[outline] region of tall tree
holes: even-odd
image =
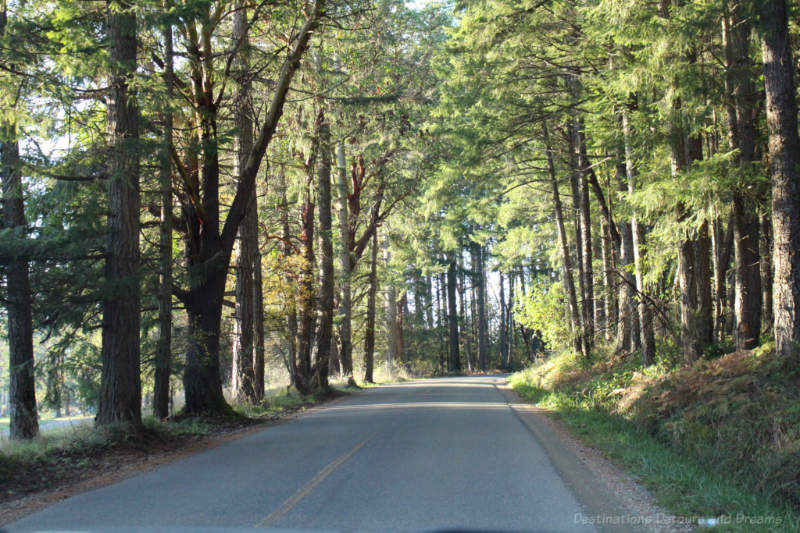
[[[112,140],[111,170],[108,188],[108,242],[106,252],[105,280],[108,286],[103,300],[102,367],[101,389],[96,420],[98,424],[128,423],[137,426],[141,424],[140,328],[141,318],[139,276],[140,259],[139,240],[140,195],[139,186],[140,158],[139,135],[139,111],[135,92],[131,88],[131,81],[137,67],[137,21],[134,6],[128,1],[109,1],[107,22],[112,68],[108,122]]]
[[[159,246],[160,266],[158,296],[159,330],[159,340],[156,354],[153,399],[153,414],[156,418],[163,419],[169,416],[172,328],[172,297],[173,275],[172,267],[173,229],[172,167],[171,156],[173,149],[173,122],[172,99],[174,84],[174,51],[172,25],[166,22],[163,31],[164,57],[165,104],[162,111],[163,119],[163,146],[160,153],[159,170],[159,183],[161,191]]]
[[[796,201],[800,194],[800,140],[798,133],[796,90],[794,75],[794,66],[789,39],[787,4],[786,0],[765,0],[759,3],[759,26],[761,35],[770,159],[772,194],[773,260],[773,308],[776,349],[779,353],[796,357],[800,351],[796,346],[800,340],[800,204]]]
[[[32,304],[28,261],[20,257],[14,257],[4,265],[5,269],[7,293],[5,305],[8,316],[9,374],[8,400],[10,421],[9,434],[12,439],[29,439],[35,437],[39,431],[35,391],[33,339]],[[2,189],[3,227],[18,239],[27,239],[27,225],[21,176],[22,170],[20,158],[17,125],[4,118],[0,118],[0,178]],[[6,41],[7,12],[8,5],[3,1],[0,7],[0,40]]]

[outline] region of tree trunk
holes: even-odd
[[[483,247],[477,243],[473,243],[473,267],[475,271],[475,280],[477,291],[478,350],[478,367],[481,372],[486,372],[488,367],[488,336],[486,302],[486,292],[484,266]]]
[[[759,260],[759,224],[756,206],[746,205],[747,199],[738,192],[734,192],[733,199],[734,251],[735,263],[735,290],[734,311],[736,323],[734,330],[734,344],[737,349],[752,349],[759,344],[761,321],[761,278]]]
[[[543,123],[542,127],[545,140],[546,155],[553,201],[554,211],[558,231],[559,245],[561,250],[562,272],[565,283],[565,290],[567,294],[573,339],[573,347],[576,352],[583,353],[584,357],[589,356],[583,352],[581,328],[581,318],[574,284],[568,240],[565,228],[562,205],[558,186],[553,158],[553,151],[549,141],[546,125]]]
[[[695,247],[695,262],[697,281],[696,285],[698,308],[698,339],[702,347],[706,348],[713,343],[713,328],[714,322],[711,289],[711,244],[707,222],[703,222],[699,229]]]
[[[504,277],[502,272],[498,272],[499,276],[499,298],[500,310],[499,341],[499,350],[500,368],[507,371],[507,365],[506,361],[508,348],[507,329],[507,309],[505,300]]]
[[[581,241],[584,283],[584,326],[583,333],[584,351],[587,356],[591,355],[595,336],[596,308],[594,294],[594,287],[592,237],[589,201],[588,169],[589,163],[586,156],[585,139],[582,118],[575,119],[574,131],[576,138],[575,146],[578,152],[577,160],[579,171],[579,199],[581,227]]]
[[[466,299],[466,288],[465,286],[466,280],[463,263],[463,254],[461,250],[458,251],[458,270],[460,274],[458,283],[459,301],[459,320],[465,340],[466,363],[468,372],[472,372],[473,368],[472,340],[472,335],[468,328],[465,332],[466,323],[466,310],[467,306]]]
[[[386,295],[386,322],[387,342],[386,363],[387,371],[391,373],[394,363],[397,359],[396,349],[397,343],[395,337],[396,333],[395,326],[397,315],[397,297],[395,287],[390,279],[387,284]],[[384,239],[383,258],[388,271],[391,259],[391,254],[389,246],[388,232]]]
[[[163,139],[164,144],[160,156],[160,164],[161,214],[159,228],[159,251],[160,263],[158,301],[159,338],[155,360],[153,415],[160,420],[169,417],[169,385],[171,370],[172,308],[172,287],[173,283],[172,268],[172,230],[173,203],[172,198],[172,168],[171,157],[173,146],[173,114],[170,106],[173,92],[173,42],[172,25],[166,24],[163,31],[166,97],[166,104],[163,109],[164,128]]]
[[[760,227],[759,231],[760,239],[759,251],[760,259],[760,268],[762,295],[762,331],[767,330],[767,332],[772,329],[773,318],[772,314],[773,308],[772,293],[773,295],[772,272],[772,232],[771,221],[768,215],[762,211],[759,217],[759,223]]]
[[[285,300],[286,310],[287,338],[288,351],[286,364],[290,375],[290,385],[295,385],[295,370],[297,363],[297,348],[298,326],[295,295],[293,291],[290,297]],[[278,185],[281,197],[280,214],[282,249],[284,258],[288,258],[295,255],[295,251],[290,242],[291,236],[289,221],[289,212],[285,178],[285,171],[282,166],[278,174]]]
[[[137,427],[141,425],[140,331],[139,238],[140,197],[139,192],[139,133],[137,100],[128,85],[137,68],[137,23],[135,11],[128,2],[121,2],[112,9],[109,5],[108,24],[111,63],[113,71],[109,96],[109,128],[112,138],[111,176],[108,182],[108,242],[106,252],[105,274],[108,291],[103,301],[103,323],[101,357],[102,363],[101,386],[96,424],[127,423]]]
[[[318,303],[318,311],[319,323],[317,333],[317,356],[314,365],[314,389],[321,392],[329,391],[328,374],[329,370],[328,366],[331,349],[333,328],[334,278],[332,230],[331,159],[330,134],[330,126],[324,116],[324,112],[320,111],[318,118],[319,123],[319,138],[320,148],[318,156],[318,183],[317,196],[319,207],[320,281]]]
[[[345,154],[343,141],[338,141],[337,146],[337,166],[338,214],[339,228],[341,243],[339,263],[340,264],[339,334],[341,341],[340,355],[342,363],[342,372],[347,379],[349,383],[354,384],[353,375],[351,328],[352,314],[351,291],[351,264],[352,260],[350,256],[349,243],[348,185]]]
[[[580,320],[578,330],[581,346],[579,351],[587,360],[591,354],[585,349],[589,346],[586,340],[586,308],[585,264],[583,256],[583,229],[581,221],[581,196],[579,182],[579,163],[577,157],[577,150],[575,145],[576,135],[574,124],[574,120],[570,119],[567,126],[568,160],[570,171],[570,183],[572,195],[572,208],[574,221],[576,262],[578,273],[578,281],[580,312]]]
[[[6,301],[10,381],[9,385],[10,437],[14,439],[31,439],[39,433],[35,390],[32,315],[32,306],[28,264],[25,260],[14,258],[5,264],[6,286]],[[0,177],[2,181],[4,228],[20,239],[27,239],[27,222],[25,217],[19,149],[15,128],[4,122],[0,127]],[[0,37],[5,29],[0,27]]]
[[[255,292],[253,267],[254,257],[258,252],[258,230],[256,194],[251,194],[245,210],[245,215],[239,227],[236,250],[235,319],[232,352],[232,393],[237,402],[256,403],[254,366],[254,332]],[[246,8],[239,0],[233,16],[233,40],[241,43],[234,67],[239,88],[235,103],[234,118],[237,130],[236,143],[236,175],[238,176],[246,165],[253,143],[253,125],[249,110],[251,107],[250,96],[248,49],[248,24]]]
[[[655,341],[652,320],[652,313],[644,297],[644,257],[642,249],[644,242],[644,229],[640,225],[635,209],[631,219],[632,248],[635,272],[639,326],[641,338],[641,359],[644,367],[651,365],[655,362]],[[634,195],[636,188],[636,170],[634,164],[633,148],[631,142],[631,129],[627,113],[623,113],[623,131],[625,147],[626,173],[628,180],[628,195]]]
[[[232,252],[239,225],[244,218],[251,198],[255,193],[255,181],[261,163],[278,125],[290,85],[325,9],[325,0],[316,0],[308,11],[305,23],[296,34],[293,46],[289,48],[273,88],[272,95],[246,163],[239,173],[239,180],[223,226],[220,232],[220,172],[217,130],[217,109],[214,87],[213,25],[201,25],[198,33],[189,33],[188,64],[191,71],[191,94],[198,126],[198,143],[201,153],[198,186],[186,192],[195,200],[182,203],[187,224],[186,241],[189,289],[178,293],[188,313],[190,336],[183,381],[186,399],[184,412],[188,414],[225,413],[230,411],[222,393],[219,354],[219,339],[224,291]],[[210,16],[208,5],[204,4],[206,15]]]
[[[407,297],[406,291],[402,291],[398,300],[396,318],[394,326],[393,338],[395,342],[395,351],[396,361],[399,363],[405,363],[404,336],[404,331],[403,329],[406,305]]]
[[[787,5],[786,0],[762,0],[760,7],[760,25],[764,71],[772,189],[773,267],[773,308],[776,349],[778,353],[797,357],[800,353],[797,344],[800,340],[800,204],[797,200],[800,195],[800,139],[798,135],[797,108],[793,61],[788,30]]]
[[[449,264],[447,274],[448,318],[449,332],[449,347],[448,372],[454,373],[460,372],[461,368],[459,349],[459,334],[458,317],[456,297],[456,280],[457,276],[456,267],[456,261],[451,251],[448,258]]]
[[[374,382],[373,374],[374,360],[375,336],[376,314],[377,274],[377,264],[378,246],[377,231],[375,231],[372,237],[368,293],[367,298],[367,307],[364,355],[364,381],[369,384]]]
[[[601,254],[603,262],[604,312],[604,323],[603,328],[605,341],[610,342],[617,321],[618,313],[615,285],[613,278],[613,274],[614,268],[612,256],[613,245],[610,234],[610,228],[606,220],[601,220]]]
[[[304,200],[301,216],[301,242],[304,260],[300,276],[297,299],[298,332],[297,339],[297,359],[295,369],[295,386],[300,392],[305,394],[311,391],[311,356],[315,323],[315,314],[314,267],[315,263],[314,246],[314,215],[315,205],[312,201],[311,190],[313,179],[312,168],[307,168]]]
[[[265,341],[264,320],[263,285],[261,257],[258,239],[258,224],[256,220],[255,243],[255,248],[253,256],[254,308],[254,399],[256,403],[260,402],[264,399],[265,385]]]
[[[751,183],[741,182],[734,186],[732,208],[735,265],[734,328],[734,344],[737,349],[749,349],[758,345],[760,335],[762,298],[759,259],[759,226],[757,201],[747,200],[755,195]],[[725,85],[727,101],[728,128],[731,148],[738,149],[737,162],[744,172],[757,160],[755,147],[756,131],[755,117],[756,98],[750,65],[749,42],[752,27],[740,3],[735,1],[726,5],[727,12],[723,17],[723,38],[726,60]]]
[[[632,339],[634,324],[638,327],[639,320],[635,318],[638,312],[635,302],[634,295],[636,284],[634,273],[632,272],[634,260],[633,253],[633,241],[630,223],[621,219],[619,226],[621,239],[619,255],[620,261],[618,272],[620,280],[618,284],[619,289],[618,302],[619,310],[615,351],[632,350]],[[627,191],[627,181],[623,155],[623,166],[617,171],[618,188],[621,193]],[[636,337],[640,337],[637,330]]]

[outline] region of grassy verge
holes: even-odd
[[[786,436],[798,428],[791,414],[795,399],[782,366],[767,353],[730,355],[715,362],[699,363],[692,368],[670,369],[660,366],[641,371],[634,358],[618,358],[588,367],[568,354],[557,355],[545,362],[512,376],[511,384],[520,395],[561,419],[583,440],[599,448],[648,487],[662,506],[683,517],[718,517],[721,523],[713,531],[753,532],[800,531],[800,516],[794,503],[795,463],[782,455],[792,453],[793,448]],[[773,426],[773,442],[763,442],[763,417]],[[775,451],[774,436],[776,424],[784,438],[780,452]],[[686,388],[698,389],[691,395]]]

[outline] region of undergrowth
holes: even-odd
[[[651,488],[662,505],[683,516],[722,517],[729,522],[715,528],[721,531],[800,531],[800,469],[800,371],[791,362],[775,355],[769,344],[756,350],[738,352],[676,368],[669,357],[644,370],[635,355],[600,354],[592,366],[565,352],[512,376],[511,381],[517,393],[558,415],[581,436],[605,451],[611,458],[625,466]]]

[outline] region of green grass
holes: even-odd
[[[570,366],[568,361],[545,363],[538,373],[535,368],[511,376],[512,387],[525,399],[546,409],[554,416],[561,419],[580,438],[602,450],[615,463],[629,471],[653,493],[659,504],[675,514],[685,517],[724,517],[729,522],[708,530],[750,533],[779,531],[794,532],[800,531],[800,514],[789,505],[780,503],[741,481],[735,474],[727,475],[695,456],[677,449],[668,442],[608,408],[609,402],[598,401],[598,393],[593,394],[588,383],[599,377],[584,379],[578,386],[558,388],[548,376],[559,365]],[[611,383],[606,386],[613,391],[616,384]]]

